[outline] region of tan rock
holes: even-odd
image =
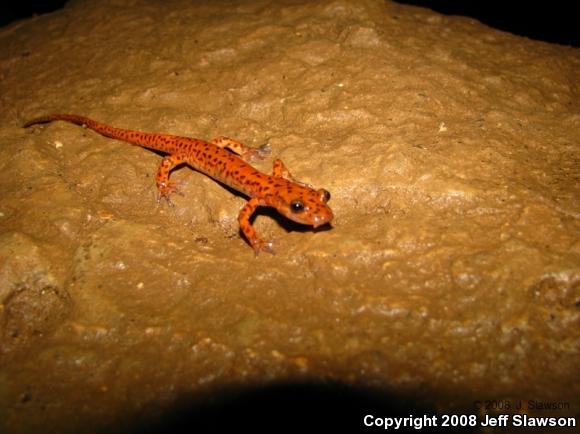
[[[580,56],[578,49],[532,41],[494,30],[475,21],[380,1],[266,2],[115,1],[76,1],[64,10],[0,28],[0,186],[1,314],[20,326],[37,305],[30,296],[41,291],[32,283],[22,311],[12,304],[18,282],[50,282],[71,300],[50,295],[42,337],[14,347],[4,321],[1,346],[12,354],[0,361],[0,432],[94,432],[157,418],[172,403],[191,396],[201,399],[230,387],[289,381],[330,380],[425,397],[437,408],[474,413],[473,401],[500,398],[513,402],[538,398],[565,401],[578,408],[580,264],[579,220]],[[256,217],[257,230],[277,242],[277,255],[256,258],[239,235],[236,217],[245,201],[203,175],[183,168],[172,175],[185,186],[173,209],[155,203],[154,176],[160,156],[61,122],[24,131],[20,126],[33,116],[72,111],[120,127],[205,138],[228,134],[252,146],[270,142],[273,157],[282,159],[297,179],[330,191],[335,220],[327,231],[302,230],[270,212]],[[271,171],[270,159],[256,165],[260,170]],[[15,242],[19,255],[9,256]]]

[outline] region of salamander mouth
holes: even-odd
[[[329,222],[332,219],[330,219],[326,217],[321,217],[317,216],[313,218],[303,219],[298,216],[294,215],[287,215],[288,218],[293,221],[300,224],[304,225],[311,226],[315,228],[319,227]]]
[[[332,215],[327,215],[329,216],[315,216],[313,221],[312,224],[313,228],[315,228],[315,229],[331,221],[332,219]]]

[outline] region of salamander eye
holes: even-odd
[[[300,200],[295,200],[291,202],[290,207],[291,211],[295,213],[299,213],[303,211],[304,209],[304,205],[302,201]]]
[[[330,193],[327,190],[323,189],[319,189],[318,192],[319,196],[321,201],[325,203],[329,201],[331,197]]]

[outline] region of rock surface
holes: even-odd
[[[570,403],[568,414],[580,409],[578,373],[580,358],[580,149],[580,53],[577,49],[531,41],[494,30],[476,22],[382,1],[268,2],[149,2],[126,0],[76,1],[61,11],[0,28],[0,189],[0,432],[99,432],[133,427],[134,421],[153,420],[186,398],[211,397],[216,391],[290,382],[337,382],[354,387],[369,387],[424,399],[437,410],[484,414],[473,401],[557,400]],[[227,134],[253,146],[267,142],[298,179],[332,191],[333,228],[315,233],[292,226],[272,212],[257,216],[257,229],[277,243],[277,256],[255,256],[239,235],[236,215],[245,201],[203,175],[184,168],[172,174],[185,187],[174,208],[156,204],[153,177],[160,159],[158,155],[61,122],[24,131],[20,126],[31,117],[58,112],[81,114],[120,127],[204,138]],[[269,173],[271,160],[256,165]],[[362,424],[359,414],[344,415]]]

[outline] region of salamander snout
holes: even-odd
[[[328,207],[328,212],[324,214],[314,216],[312,225],[315,229],[316,228],[330,222],[333,218],[332,211]]]

